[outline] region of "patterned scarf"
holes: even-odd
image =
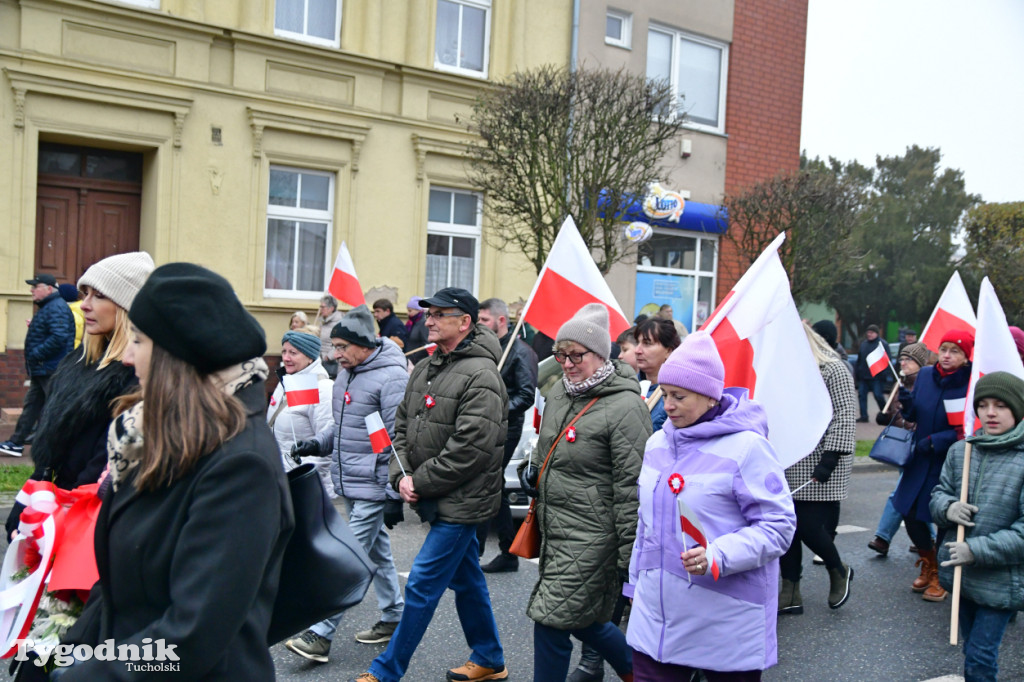
[[[143,447],[143,402],[140,401],[120,415],[112,422],[108,430],[107,451],[108,455],[109,483],[115,491],[128,472],[136,467],[140,463]],[[211,380],[227,395],[232,395],[257,381],[266,380],[270,370],[262,358],[254,358],[210,375]]]
[[[604,364],[599,368],[589,377],[578,383],[573,383],[568,380],[567,376],[563,374],[562,381],[567,393],[572,396],[577,396],[582,394],[606,380],[615,372],[614,366],[610,360],[606,360]]]

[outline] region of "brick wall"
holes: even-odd
[[[24,352],[20,350],[10,350],[5,353],[0,353],[0,407],[21,407],[24,394],[27,390],[23,383],[27,380],[24,358]]]
[[[784,170],[796,170],[799,163],[804,67],[808,0],[735,0],[733,39],[730,49],[726,113],[726,130],[729,136],[726,167],[725,192],[732,195],[752,184],[769,178]],[[722,239],[719,261],[717,301],[721,301],[745,270],[728,239]]]

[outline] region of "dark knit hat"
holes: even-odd
[[[979,402],[984,398],[993,398],[1001,401],[1009,407],[1014,416],[1016,422],[1020,422],[1024,414],[1024,380],[1008,372],[999,371],[987,374],[980,378],[975,385],[974,400],[973,401],[976,414]]]
[[[202,373],[211,373],[265,354],[267,348],[263,329],[256,320],[243,306],[227,280],[222,276],[196,264],[179,262],[166,264],[155,269],[135,297],[129,312],[129,319],[157,345],[172,355],[190,364]]]
[[[378,342],[374,330],[374,318],[365,304],[361,304],[348,312],[332,329],[329,335],[333,338],[339,338],[366,348],[375,348]]]
[[[432,306],[442,308],[457,308],[470,315],[472,321],[475,325],[478,319],[479,302],[469,291],[456,287],[448,287],[440,290],[431,297],[421,299],[420,307],[425,310]]]
[[[316,360],[320,357],[321,343],[319,336],[305,332],[294,330],[290,330],[283,335],[282,344],[288,342],[295,348],[312,360]]]
[[[606,360],[611,357],[611,340],[609,330],[609,316],[607,308],[599,303],[590,303],[580,308],[575,315],[562,325],[557,332],[556,344],[565,341],[574,341]]]
[[[724,386],[725,369],[715,343],[709,333],[702,331],[697,331],[685,337],[680,346],[673,351],[657,373],[660,385],[676,386],[717,400],[721,399]]]
[[[58,286],[58,291],[64,300],[69,303],[73,303],[79,300],[80,296],[79,289],[74,284],[68,283],[63,283]]]
[[[916,362],[922,368],[929,365],[929,357],[930,353],[926,346],[922,343],[917,343],[909,344],[902,349],[899,353],[899,357],[905,356]]]
[[[870,324],[866,329],[867,332],[871,332],[880,333],[880,330],[878,326],[874,324]]]
[[[838,333],[836,325],[832,321],[826,320],[820,320],[812,325],[812,330],[824,339],[827,345],[831,348],[836,348]]]
[[[964,353],[971,360],[974,344],[974,333],[968,330],[952,329],[944,334],[940,341],[940,347],[943,343],[950,342],[956,344]]]

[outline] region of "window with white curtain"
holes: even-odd
[[[490,0],[437,0],[437,9],[435,43],[435,68],[475,76],[486,76],[488,67],[489,17],[491,4]]]
[[[276,0],[275,9],[275,35],[312,43],[333,47],[340,47],[340,31],[342,8],[342,0]]]
[[[429,200],[426,269],[424,292],[429,297],[444,287],[461,287],[475,294],[477,289],[481,230],[481,197],[477,194],[464,191],[432,187]]]
[[[724,114],[726,95],[728,44],[666,28],[649,28],[647,51],[647,78],[669,82],[677,99],[675,110],[687,116],[687,124],[693,127],[724,133]]]
[[[328,247],[332,242],[334,175],[324,172],[276,166],[271,166],[267,210],[267,236],[264,292],[267,297],[288,297],[313,298],[322,295],[327,281]]]

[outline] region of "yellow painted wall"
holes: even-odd
[[[40,140],[137,151],[145,155],[140,243],[159,264],[179,259],[201,263],[225,275],[264,325],[272,350],[296,308],[315,312],[318,294],[305,299],[266,298],[263,289],[269,167],[273,163],[330,171],[335,177],[334,227],[328,260],[331,264],[342,239],[348,243],[363,287],[396,287],[400,311],[409,296],[423,293],[428,195],[431,183],[467,189],[462,151],[467,135],[453,115],[466,111],[487,80],[442,72],[433,68],[435,0],[344,0],[340,48],[323,47],[275,37],[273,0],[162,0],[160,11],[91,0],[0,0],[0,309],[0,351],[21,347],[31,306],[25,279],[33,275],[37,153]],[[500,79],[516,69],[568,62],[571,20],[570,0],[494,0],[490,16],[489,80]],[[478,294],[515,300],[528,294],[535,275],[523,257],[496,252],[483,241]],[[221,129],[222,144],[211,141],[214,127]]]

